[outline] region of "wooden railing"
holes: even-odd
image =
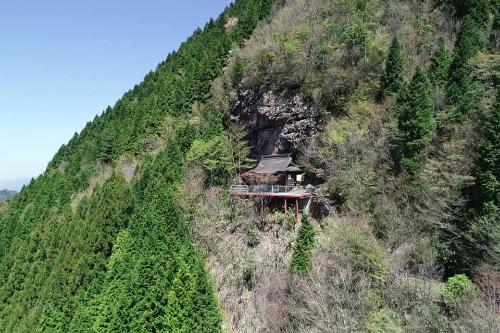
[[[230,192],[233,193],[284,193],[291,192],[295,190],[301,190],[305,189],[301,186],[296,186],[274,185],[230,185]]]

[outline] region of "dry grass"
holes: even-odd
[[[190,229],[193,239],[204,255],[215,284],[217,294],[224,317],[223,328],[229,332],[278,332],[287,321],[285,304],[288,281],[288,268],[294,236],[293,231],[289,230],[286,223],[265,224],[251,201],[242,201],[231,204],[226,200],[220,188],[211,188],[204,190],[200,181],[200,170],[191,170],[188,174],[184,195],[188,196],[186,201],[185,210],[190,219]]]
[[[111,176],[113,172],[113,168],[108,165],[104,165],[98,164],[96,174],[94,177],[90,178],[88,187],[84,190],[76,193],[72,195],[70,206],[73,212],[77,212],[76,211],[81,200],[85,197],[89,197],[93,195],[94,191],[99,187],[103,185]]]
[[[130,157],[124,156],[122,156],[117,162],[117,169],[120,171],[127,183],[131,183],[133,179],[138,165],[138,161]]]
[[[69,162],[68,161],[65,161],[61,162],[57,168],[57,171],[61,172],[59,173],[64,173],[69,164]]]
[[[9,206],[8,202],[3,202],[1,203],[0,204],[0,214],[1,214],[8,210]]]

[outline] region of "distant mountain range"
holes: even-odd
[[[0,203],[1,203],[7,200],[13,196],[17,193],[16,191],[6,190],[0,190]]]
[[[0,189],[4,189],[18,192],[21,190],[23,186],[28,184],[32,180],[29,178],[25,178],[21,179],[0,180]]]

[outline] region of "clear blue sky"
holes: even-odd
[[[160,62],[198,27],[202,27],[212,17],[217,17],[232,0],[184,0],[180,1],[160,0],[87,0],[83,1],[61,0],[1,0],[0,5],[0,180],[35,177],[42,172],[59,147],[70,139],[74,132],[82,129],[85,123],[117,100],[126,91],[142,80],[144,76]]]

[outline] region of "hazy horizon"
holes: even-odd
[[[24,185],[26,185],[30,182],[32,178],[20,178],[18,179],[0,179],[0,190],[5,190],[20,191]]]

